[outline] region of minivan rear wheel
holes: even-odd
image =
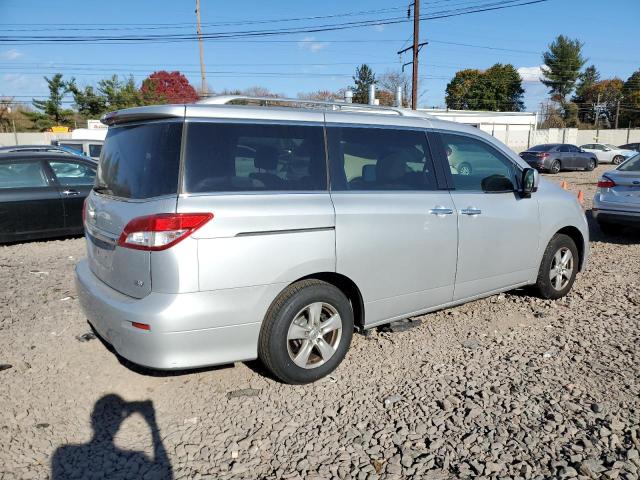
[[[328,283],[313,278],[294,283],[286,288],[273,303],[266,314],[259,337],[258,354],[261,361],[274,376],[284,382],[292,384],[303,384],[312,382],[325,376],[335,369],[342,361],[350,345],[353,332],[353,312],[348,299],[339,289]]]
[[[545,299],[557,299],[566,295],[570,290],[575,280],[579,265],[579,257],[577,248],[572,238],[563,234],[556,234],[549,243],[544,253],[540,266],[536,284],[536,288],[540,296]]]

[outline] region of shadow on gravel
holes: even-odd
[[[51,464],[51,480],[95,478],[123,479],[136,478],[173,479],[173,471],[160,435],[155,416],[155,411],[151,401],[129,402],[114,394],[109,394],[97,401],[91,415],[93,436],[89,443],[77,445],[64,445],[55,450]],[[149,458],[144,452],[119,449],[113,442],[123,420],[136,413],[140,414],[149,426],[153,442],[153,459]]]

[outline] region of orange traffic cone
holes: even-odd
[[[580,190],[578,193],[578,200],[581,205],[584,206],[584,196],[582,191]]]
[[[560,185],[561,187],[562,188],[566,190],[568,189],[568,185],[566,181],[562,181]]]

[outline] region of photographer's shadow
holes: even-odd
[[[151,401],[139,402],[127,402],[117,395],[109,394],[97,401],[91,415],[91,419],[94,435],[89,443],[78,445],[65,445],[58,448],[52,458],[52,480],[95,478],[122,479],[151,478],[156,479],[173,479],[172,468],[160,436],[155,417],[155,412]],[[118,448],[114,443],[114,439],[123,421],[134,413],[139,413],[148,424],[152,437],[154,454],[152,459],[141,451],[131,451]]]

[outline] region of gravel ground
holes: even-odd
[[[419,325],[405,332],[374,331],[365,336],[356,334],[348,356],[332,377],[308,386],[286,386],[267,377],[257,363],[174,373],[145,371],[121,361],[98,340],[92,338],[73,291],[73,265],[84,253],[83,239],[32,243],[0,247],[0,364],[12,365],[0,372],[0,479],[55,478],[416,478],[605,478],[638,479],[640,470],[639,328],[640,318],[640,233],[631,231],[605,237],[593,226],[589,270],[579,277],[572,292],[560,301],[543,301],[515,291],[421,317]],[[577,172],[553,176],[553,181],[568,180],[571,189],[583,189],[588,208],[598,175],[610,167],[603,166],[593,173]]]

